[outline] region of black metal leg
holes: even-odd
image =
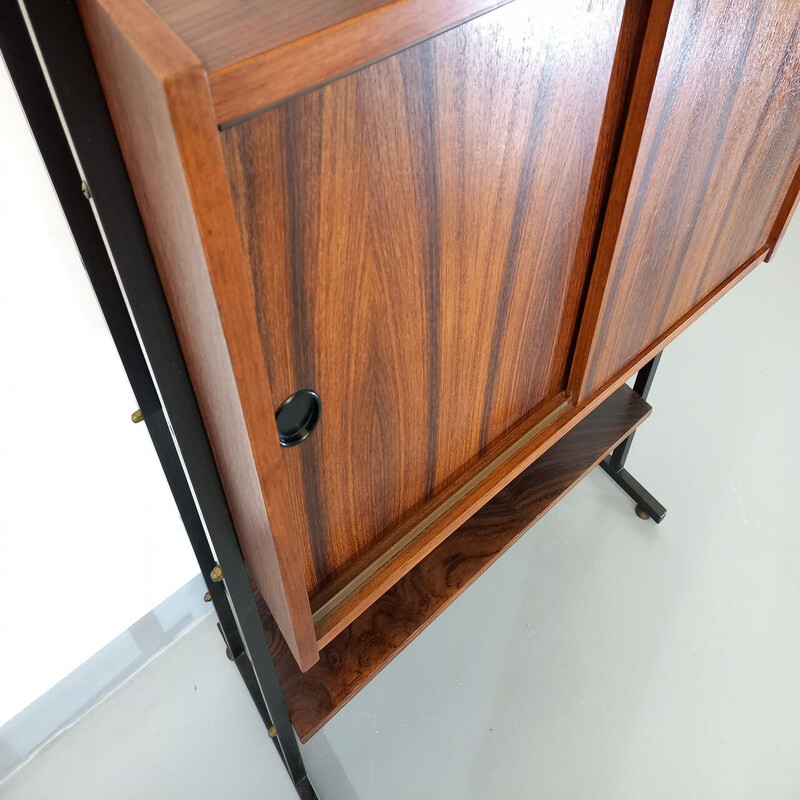
[[[17,2],[0,2],[0,49],[42,156],[125,369],[207,585],[227,644],[301,799],[316,800],[288,714],[209,443],[102,94],[74,0],[61,0],[57,3],[31,3],[27,10],[30,32]],[[46,69],[74,149],[74,156],[45,77]],[[81,190],[82,177],[90,188],[94,211]],[[95,216],[95,211],[114,259],[112,263]],[[214,581],[210,573],[219,564],[223,579]],[[34,49],[32,36],[36,40],[43,64]]]
[[[665,518],[667,511],[624,467],[634,438],[634,432],[618,446],[600,465],[605,472],[636,502],[636,514],[644,519],[651,518],[658,524]],[[638,372],[634,385],[634,389],[643,399],[647,399],[662,353],[659,353]]]

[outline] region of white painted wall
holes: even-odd
[[[0,726],[196,574],[197,566],[144,425],[130,422],[135,400],[6,71],[0,59],[0,347],[0,709]]]

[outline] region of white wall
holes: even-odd
[[[144,425],[135,425],[129,420],[136,403],[7,73],[0,60],[0,424],[0,726],[195,575],[198,569]]]

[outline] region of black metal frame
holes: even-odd
[[[667,512],[666,508],[657,500],[624,468],[634,437],[635,431],[610,454],[600,465],[605,472],[636,502],[636,514],[643,519],[652,519],[659,524],[665,517]],[[634,385],[634,389],[645,401],[649,394],[662,353],[659,353],[638,372]]]
[[[0,5],[0,49],[113,338],[216,609],[228,651],[238,667],[300,798],[314,800],[316,796],[307,774],[296,735],[291,724],[212,452],[88,47],[74,0],[29,3],[1,0]],[[215,582],[210,574],[219,565],[223,578]]]

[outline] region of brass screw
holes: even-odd
[[[143,415],[141,410],[138,409],[131,414],[131,419],[134,423],[138,423],[143,421]]]
[[[81,191],[86,199],[91,199],[91,193],[89,189],[88,185],[86,181],[81,181]]]
[[[221,568],[219,565],[215,565],[210,573],[210,577],[213,582],[218,583],[223,580],[223,573]]]
[[[212,598],[211,593],[207,591],[204,595],[204,601],[208,603],[209,602],[211,602]]]
[[[275,726],[271,726],[268,730],[268,734],[270,738],[274,738],[273,739],[277,737],[277,731]]]

